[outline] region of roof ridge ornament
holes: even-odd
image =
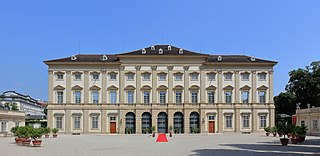
[[[73,56],[72,54],[71,59],[73,61],[77,60],[77,58],[74,54]]]
[[[255,62],[256,58],[253,56],[249,59],[253,62]]]
[[[155,50],[155,46],[151,46],[151,50]]]
[[[160,55],[163,54],[163,51],[160,47],[159,52]]]
[[[144,47],[142,50],[142,54],[146,54],[146,51]]]
[[[222,56],[218,56],[217,59],[218,62],[221,62],[223,60]]]
[[[104,54],[101,59],[103,61],[107,61],[108,59],[108,57]]]
[[[183,54],[183,49],[181,47],[179,50],[179,54]]]

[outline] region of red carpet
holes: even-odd
[[[168,142],[166,135],[167,134],[159,134],[157,139],[156,142]]]

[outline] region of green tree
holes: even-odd
[[[275,95],[274,100],[276,109],[276,113],[279,114],[288,114],[290,115],[295,114],[296,106],[296,96],[293,94],[289,92],[283,92],[276,96]]]

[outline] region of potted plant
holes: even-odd
[[[293,125],[291,129],[291,133],[290,131],[291,137],[291,143],[293,144],[297,144],[298,142],[298,138],[297,134],[299,127],[294,125]]]
[[[59,130],[60,129],[54,128],[51,130],[53,134],[53,138],[57,138],[57,134]]]
[[[45,138],[49,138],[49,134],[51,133],[51,129],[48,127],[44,128],[43,129],[43,134],[45,134]]]
[[[17,141],[20,140],[20,139],[17,134],[17,132],[19,127],[15,126],[17,127],[12,127],[10,131],[15,137],[15,142],[18,143]]]
[[[305,139],[307,132],[308,128],[305,126],[298,126],[297,131],[298,138],[298,142],[300,142],[300,143],[304,141],[305,141]]]
[[[151,128],[152,132],[152,136],[155,137],[155,126],[152,126]]]
[[[271,131],[271,127],[269,126],[265,127],[264,129],[266,133],[266,136],[269,136]]]
[[[169,129],[170,133],[169,131],[170,137],[172,137],[172,132],[173,128],[171,124],[169,127]]]
[[[277,128],[278,127],[274,126],[271,128],[271,132],[272,132],[274,137],[278,136],[277,135]]]
[[[30,138],[32,131],[33,128],[30,126],[27,126],[19,128],[20,132],[18,133],[21,133],[22,138],[22,142],[23,146],[30,146],[31,139]]]
[[[285,137],[290,131],[288,126],[286,125],[282,126],[279,126],[278,129],[278,133],[279,131],[282,135],[283,133],[283,138],[280,138],[280,141],[283,146],[287,146],[287,145],[289,141],[289,139]]]
[[[43,134],[43,129],[39,128],[33,128],[31,131],[31,136],[33,140],[32,141],[34,147],[40,147],[42,142],[43,141],[39,139]]]

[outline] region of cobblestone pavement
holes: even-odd
[[[308,136],[306,141],[302,144],[295,145],[281,146],[278,137],[274,137],[254,134],[224,134],[202,135],[174,135],[172,138],[168,137],[169,143],[155,143],[156,138],[148,135],[79,135],[81,136],[64,135],[60,134],[57,138],[43,138],[42,147],[27,147],[15,145],[13,137],[0,137],[0,144],[1,156],[84,156],[92,155],[97,156],[101,155],[108,156],[113,156],[117,155],[124,156],[128,155],[147,156],[159,155],[163,156],[198,155],[211,155],[209,156],[217,155],[221,156],[228,155],[244,155],[246,156],[257,155],[261,156],[266,155],[279,155],[283,156],[292,155],[296,156],[301,155],[320,155],[320,137],[314,137]]]

